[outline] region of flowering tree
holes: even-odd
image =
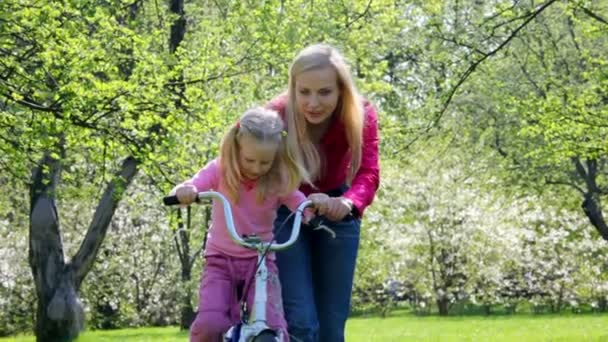
[[[554,202],[529,194],[509,194],[492,168],[492,159],[480,159],[478,154],[451,149],[449,154],[443,153],[442,139],[437,138],[438,150],[430,149],[411,155],[408,162],[396,165],[385,163],[382,188],[376,204],[368,212],[366,238],[373,240],[364,244],[365,256],[372,255],[379,261],[365,262],[364,268],[373,270],[374,276],[382,278],[373,285],[377,288],[386,280],[396,280],[410,287],[408,297],[416,307],[427,310],[431,301],[435,303],[440,314],[446,315],[454,304],[470,303],[483,306],[488,314],[493,307],[502,306],[511,311],[515,310],[518,303],[529,300],[539,308],[560,311],[564,306],[590,300],[578,294],[591,291],[585,277],[604,268],[604,263],[591,256],[605,248],[592,241],[594,234],[585,220],[574,212],[560,208]],[[601,275],[591,293],[602,294],[604,285]],[[357,279],[364,279],[370,275],[366,273]],[[454,140],[443,140],[444,145]]]

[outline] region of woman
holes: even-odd
[[[323,192],[331,196],[318,211],[324,218],[322,223],[333,231],[334,235],[324,230],[303,229],[297,244],[287,250],[277,253],[277,261],[283,292],[283,300],[288,329],[294,341],[343,341],[345,324],[349,313],[354,272],[359,241],[361,217],[365,209],[372,201],[379,185],[378,136],[377,114],[371,104],[359,95],[344,59],[336,49],[323,43],[305,47],[297,56],[290,67],[289,86],[287,92],[271,101],[269,107],[280,112],[287,124],[288,144],[292,157],[305,167],[312,178],[313,184],[302,185],[300,190],[307,195],[313,192]],[[290,213],[287,208],[282,207],[275,222],[275,230],[279,241],[284,241],[290,235],[290,223],[285,221]]]

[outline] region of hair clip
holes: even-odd
[[[240,121],[237,121],[235,127],[236,125],[237,130],[240,130]]]
[[[287,131],[286,130],[282,130],[281,134],[283,137],[287,137]]]

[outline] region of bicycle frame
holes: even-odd
[[[243,247],[256,250],[258,255],[258,268],[255,274],[255,283],[254,302],[249,319],[240,327],[239,342],[249,342],[261,333],[265,331],[272,330],[267,324],[266,310],[268,299],[267,293],[268,271],[266,264],[264,261],[267,252],[283,250],[288,248],[295,243],[298,237],[302,220],[302,214],[304,209],[312,205],[311,201],[307,200],[300,204],[297,209],[295,215],[291,234],[289,239],[285,243],[265,242],[261,241],[257,236],[243,238],[237,233],[234,223],[230,204],[226,198],[220,193],[215,191],[204,191],[197,194],[197,203],[203,199],[210,198],[221,201],[226,221],[226,226],[233,242]],[[233,325],[225,335],[225,341],[231,341],[232,337],[236,332],[237,327]],[[174,196],[164,197],[165,204],[178,204],[177,198]],[[283,341],[282,332],[276,332],[278,341]]]

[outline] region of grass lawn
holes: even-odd
[[[346,341],[379,341],[549,341],[553,342],[562,341],[608,341],[608,315],[604,314],[588,315],[527,315],[523,314],[503,316],[468,316],[440,317],[436,316],[418,317],[410,314],[402,315],[397,314],[383,319],[375,317],[351,319],[348,324]]]
[[[608,341],[608,314],[558,315],[527,315],[523,314],[510,316],[477,316],[439,317],[435,316],[419,317],[406,313],[396,313],[387,318],[371,317],[358,317],[350,319],[348,323],[346,341],[351,342],[394,341],[553,341]],[[168,342],[187,341],[187,333],[172,327],[167,328],[152,328],[126,329],[111,331],[91,331],[83,333],[77,341],[82,342],[124,341],[129,342],[159,341]],[[34,338],[30,336],[20,336],[9,338],[0,338],[0,342],[34,342]]]

